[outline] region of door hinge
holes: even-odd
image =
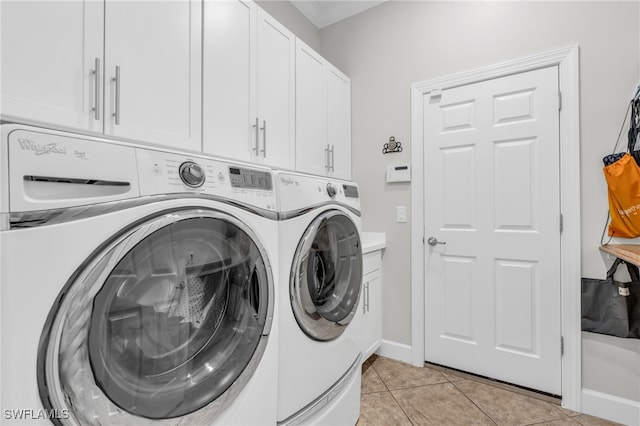
[[[563,231],[563,214],[560,214],[560,233],[564,232]]]
[[[558,92],[558,110],[561,110],[562,108],[562,94],[559,90]]]
[[[564,340],[563,336],[561,336],[560,341],[561,356],[564,355]]]

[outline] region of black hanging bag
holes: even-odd
[[[629,283],[629,333],[628,337],[640,338],[640,273],[637,266],[627,264],[632,282]]]
[[[628,263],[618,258],[613,264],[607,273],[607,279],[600,279],[582,278],[582,330],[625,338],[630,337],[640,338],[640,273],[637,266]],[[621,262],[625,263],[631,278],[631,282],[620,282],[614,280],[613,276]]]

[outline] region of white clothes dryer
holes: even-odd
[[[277,275],[277,216],[273,175],[269,169],[221,161],[209,158],[24,126],[4,124],[1,129],[0,174],[0,296],[1,394],[2,422],[7,424],[116,425],[189,425],[275,424],[278,336],[275,283]]]
[[[278,424],[299,424],[354,425],[359,417],[361,370],[361,322],[355,321],[362,282],[362,261],[360,203],[357,184],[350,182],[303,174],[278,171],[276,176],[279,216],[280,267],[281,277],[278,290],[280,305],[280,335],[278,397]]]

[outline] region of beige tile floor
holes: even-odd
[[[390,425],[501,425],[603,426],[616,424],[601,419],[562,409],[555,399],[529,392],[508,390],[506,386],[435,366],[420,368],[379,356],[374,355],[363,364],[361,410],[357,426],[373,425],[377,426]]]

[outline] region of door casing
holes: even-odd
[[[563,228],[560,239],[561,249],[561,309],[563,345],[564,349],[562,360],[562,407],[576,411],[581,411],[581,317],[580,306],[581,246],[580,223],[580,190],[580,169],[579,142],[580,138],[579,101],[579,46],[563,48],[478,69],[415,83],[411,87],[411,156],[412,160],[411,213],[411,332],[412,336],[411,357],[412,365],[424,366],[424,295],[425,263],[424,200],[423,96],[442,90],[551,66],[558,66],[561,102],[560,119],[560,193]]]

